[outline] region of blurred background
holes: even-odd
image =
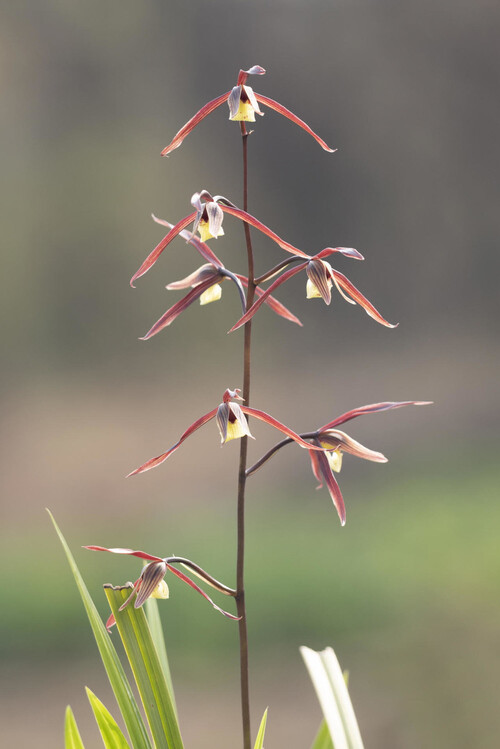
[[[499,7],[493,0],[461,1],[330,0],[176,1],[19,0],[2,6],[1,19],[3,289],[0,298],[2,347],[0,480],[2,488],[0,543],[2,604],[0,732],[3,746],[61,747],[64,707],[70,702],[88,747],[101,745],[83,689],[86,684],[117,713],[76,588],[44,508],[51,507],[104,617],[103,581],[119,584],[138,576],[138,561],[84,552],[81,544],[139,547],[157,555],[187,555],[229,584],[234,580],[237,443],[220,448],[213,424],[200,431],[162,469],[125,481],[124,474],[171,445],[190,422],[219,403],[224,388],[241,386],[241,332],[225,335],[239,315],[237,296],[228,284],[219,304],[192,307],[169,328],[148,342],[137,341],[178,297],[163,287],[201,265],[195,250],[178,239],[132,291],[128,279],[163,235],[150,213],[175,222],[190,211],[190,195],[203,187],[241,204],[240,131],[221,106],[166,160],[159,152],[202,104],[235,86],[238,69],[262,64],[268,73],[248,83],[303,117],[338,153],[327,154],[304,132],[268,109],[250,138],[250,211],[288,240],[312,254],[329,245],[355,246],[367,257],[363,264],[340,258],[334,262],[398,328],[386,330],[335,294],[330,308],[305,298],[305,278],[299,275],[278,294],[303,320],[301,329],[263,310],[255,322],[252,403],[299,431],[310,430],[350,408],[382,400],[433,399],[435,406],[375,415],[351,423],[350,435],[391,458],[386,466],[346,458],[340,479],[347,507],[347,526],[341,528],[326,490],[316,492],[306,453],[288,446],[249,482],[247,582],[254,724],[269,704],[268,747],[309,747],[321,717],[297,648],[333,646],[350,676],[351,692],[367,748],[498,747],[500,668],[498,449],[498,301]],[[162,611],[187,748],[233,749],[240,741],[236,627],[174,581]],[[211,244],[231,270],[246,273],[242,226],[228,216],[224,238]],[[254,233],[257,267],[260,273],[284,257],[277,245]],[[255,423],[250,457],[256,459],[276,440],[269,430]]]

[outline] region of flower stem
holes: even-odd
[[[244,749],[251,749],[251,738],[249,692],[248,663],[248,644],[245,599],[244,580],[245,513],[244,515],[248,437],[241,438],[238,480],[237,532],[237,563],[236,596],[237,612],[240,617],[239,626],[241,694],[243,738]],[[251,334],[252,320],[245,323],[244,332],[243,393],[243,397],[248,407],[250,400],[251,348]],[[244,223],[245,238],[247,248],[248,270],[248,286],[246,308],[247,312],[253,304],[255,294],[255,287],[253,253],[249,225]],[[248,212],[248,179],[247,144],[248,134],[243,121],[241,126],[243,153],[243,202],[244,210]]]

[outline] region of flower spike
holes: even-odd
[[[162,558],[139,551],[123,548],[109,548],[98,546],[84,546],[87,550],[105,551],[113,553],[132,555],[149,561],[144,567],[140,576],[133,584],[131,594],[120,607],[120,611],[126,608],[135,596],[134,608],[141,608],[149,597],[165,599],[169,597],[168,587],[164,580],[165,574],[169,571],[199,593],[217,610],[228,618],[236,620],[240,618],[223,610],[189,577],[172,565],[181,564],[207,583],[225,595],[236,596],[236,591],[222,584],[197,565],[189,560],[182,557],[170,557]],[[116,622],[112,614],[106,624],[108,631]]]
[[[301,119],[281,104],[265,96],[254,92],[252,88],[245,84],[249,75],[263,75],[266,71],[260,66],[256,65],[246,70],[240,70],[237,81],[237,85],[229,91],[204,105],[179,131],[174,137],[169,145],[162,150],[161,155],[166,157],[174,150],[180,146],[187,135],[207,116],[226,101],[229,107],[229,119],[233,121],[247,121],[254,122],[256,113],[260,115],[264,114],[259,107],[259,103],[272,109],[285,117],[297,125],[314,138],[319,145],[327,152],[333,152],[337,149],[331,148]]]

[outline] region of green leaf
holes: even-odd
[[[313,743],[311,749],[335,749],[332,740],[328,726],[325,720],[323,719],[320,725],[320,727]]]
[[[267,718],[268,709],[266,708],[262,718],[256,740],[254,747],[254,749],[263,749],[263,745],[265,733]]]
[[[65,716],[64,734],[65,744],[65,749],[85,749],[72,711],[70,706],[67,706]]]
[[[162,668],[175,711],[177,716],[177,710],[173,685],[166,648],[162,626],[158,608],[158,601],[151,597],[146,600],[145,607],[146,614],[152,638],[155,645]]]
[[[71,552],[52,514],[48,512],[63,547],[87,613],[102,660],[126,726],[132,745],[134,749],[153,749],[131,688],[110,637],[102,621],[82,578]]]
[[[122,612],[118,610],[130,595],[133,588],[132,583],[122,587],[104,586],[106,595],[116,622],[119,633],[133,673],[157,749],[184,749],[176,713],[159,657],[153,641],[144,610],[129,604]]]
[[[90,689],[86,687],[86,692],[102,737],[106,749],[130,749],[124,735],[118,725],[105,706]]]
[[[320,652],[316,652],[303,646],[300,650],[316,691],[330,734],[335,749],[363,749],[363,744],[343,673],[332,648],[328,648]]]

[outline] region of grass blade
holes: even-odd
[[[145,613],[141,607],[137,609],[130,605],[120,612],[119,608],[130,596],[132,584],[120,587],[104,586],[106,595],[116,622],[120,636],[132,670],[157,749],[184,749],[174,706],[162,668],[149,628]]]
[[[126,740],[120,728],[105,706],[90,689],[86,688],[86,692],[104,743],[105,749],[130,749],[129,745]]]
[[[254,747],[254,749],[263,749],[263,745],[267,720],[268,709],[266,708],[262,718],[256,740]]]
[[[317,652],[302,646],[300,650],[317,694],[330,734],[335,749],[363,749],[363,744],[343,673],[332,648],[328,648],[321,652]]]
[[[152,638],[156,648],[171,698],[174,709],[177,716],[177,709],[171,674],[160,616],[159,613],[157,600],[151,597],[145,603],[146,614]]]
[[[64,734],[65,744],[65,749],[85,749],[72,711],[70,706],[67,706],[65,716]]]
[[[82,578],[71,552],[52,514],[48,511],[53,524],[64,550],[88,616],[101,657],[127,729],[133,749],[152,749],[152,745],[130,686],[110,637],[102,621]]]
[[[323,719],[320,725],[318,732],[312,745],[311,749],[335,749],[326,721]]]

